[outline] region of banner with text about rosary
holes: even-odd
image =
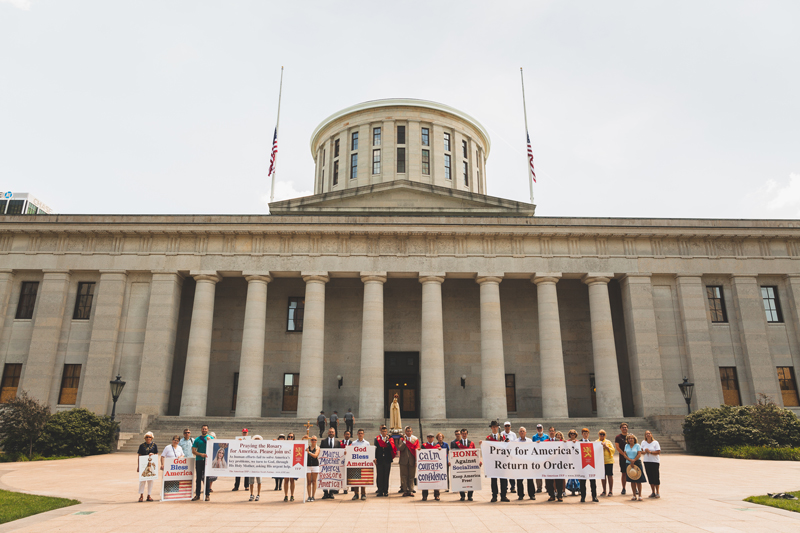
[[[484,441],[481,446],[484,463],[484,475],[489,478],[522,479],[603,479],[605,475],[602,445],[597,442],[563,442],[559,441],[531,442],[498,442]]]
[[[235,440],[214,439],[208,441],[208,456],[206,460],[205,476],[235,477],[239,476],[256,477],[305,478],[306,470],[306,443],[295,441]]]

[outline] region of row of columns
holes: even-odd
[[[422,290],[420,365],[420,395],[421,417],[431,419],[446,419],[445,373],[442,304],[442,285],[445,273],[421,273],[419,277]],[[188,345],[180,412],[181,416],[202,416],[206,414],[213,322],[215,286],[221,278],[215,273],[195,275],[196,285]],[[543,415],[547,417],[569,417],[556,284],[561,273],[534,274],[531,281],[537,285]],[[588,284],[598,417],[622,417],[622,403],[608,290],[611,274],[587,274],[582,280]],[[330,280],[326,272],[302,273],[306,288],[300,364],[301,383],[298,394],[297,415],[302,418],[314,417],[323,407],[323,393],[325,302],[325,284]],[[383,286],[387,279],[386,272],[362,272],[361,278],[364,285],[359,416],[363,418],[379,418],[383,416],[383,403],[375,400],[384,396],[384,357]],[[245,275],[248,284],[239,375],[236,417],[259,417],[261,412],[267,293],[267,285],[272,279],[268,274]],[[476,281],[480,286],[481,367],[482,417],[507,416],[504,356],[499,286],[503,275],[478,275]]]

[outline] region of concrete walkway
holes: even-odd
[[[234,480],[224,477],[215,483],[211,502],[138,503],[134,454],[118,454],[36,463],[0,464],[0,489],[79,499],[83,504],[0,525],[0,531],[147,532],[297,532],[358,532],[381,533],[391,531],[461,532],[584,531],[619,532],[623,531],[728,532],[800,532],[800,514],[742,502],[745,496],[800,489],[800,463],[734,460],[681,455],[662,457],[662,499],[631,502],[630,495],[601,498],[600,504],[579,504],[579,497],[567,497],[563,503],[549,503],[540,497],[534,502],[491,503],[488,479],[473,503],[459,502],[457,494],[443,493],[441,502],[407,498],[393,493],[390,498],[376,498],[371,491],[367,501],[353,501],[341,494],[333,501],[283,503],[283,493],[273,492],[274,481],[265,478],[260,502],[248,502],[244,491],[230,492]],[[396,490],[399,484],[399,471],[393,468],[390,485]],[[299,485],[295,497],[302,500]]]

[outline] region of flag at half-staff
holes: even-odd
[[[527,110],[525,100],[525,95],[523,71],[521,67],[520,69],[522,91],[523,107],[525,126],[527,147],[528,170],[530,173],[530,178],[529,183],[531,204],[534,204],[533,183],[536,183],[536,176],[534,166],[532,149],[528,129]]]
[[[278,150],[278,143],[277,138],[280,121],[280,109],[282,92],[283,66],[281,68],[281,73],[279,91],[278,108],[276,124],[273,139],[268,177],[272,176],[270,194],[270,202],[274,202],[276,167],[276,161]]]
[[[527,152],[529,164],[530,169],[531,177],[534,183],[536,183],[536,176],[534,167],[533,154],[529,135],[526,130],[527,144]]]
[[[275,169],[275,163],[278,151],[277,130],[277,126],[275,129],[270,160],[270,164],[268,173],[268,177],[272,175]]]

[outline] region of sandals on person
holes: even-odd
[[[148,495],[146,499],[147,502],[151,502],[155,501],[151,498],[152,497]]]
[[[141,494],[138,500],[138,502],[143,502],[144,500],[143,501],[144,497],[142,493],[142,496]]]

